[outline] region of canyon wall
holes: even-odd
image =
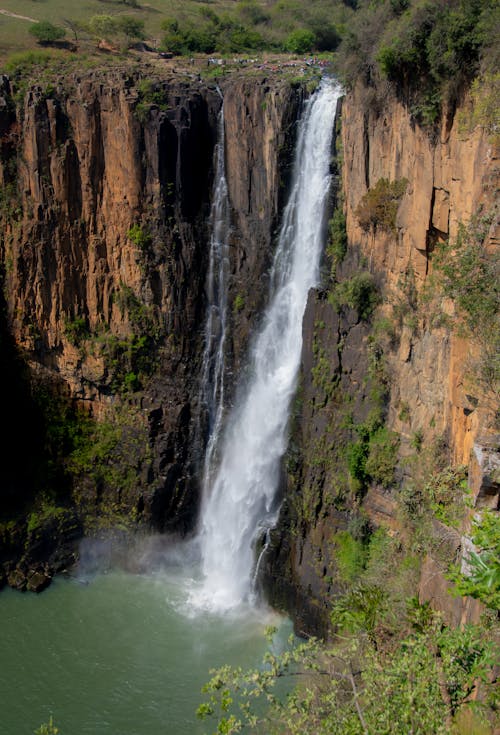
[[[188,534],[196,525],[199,502],[198,472],[207,436],[199,383],[206,305],[205,284],[217,119],[224,97],[227,179],[231,206],[230,329],[227,344],[228,377],[238,373],[267,291],[267,271],[291,172],[297,115],[306,92],[278,75],[265,78],[229,74],[215,86],[191,75],[148,78],[126,70],[86,72],[23,89],[3,77],[0,92],[2,318],[0,328],[5,424],[10,427],[1,474],[0,579],[20,588],[41,589],[55,571],[71,562],[78,537],[116,525]],[[467,464],[475,504],[498,508],[498,444],[492,404],[471,370],[480,348],[454,328],[454,303],[433,292],[434,250],[441,242],[456,240],[460,225],[476,216],[488,222],[487,249],[499,247],[494,196],[499,176],[496,150],[485,131],[461,132],[460,113],[444,121],[437,136],[417,126],[404,106],[388,91],[358,87],[345,96],[331,164],[339,184],[331,205],[344,224],[345,243],[328,246],[321,285],[310,294],[303,325],[302,370],[290,422],[290,445],[285,458],[282,513],[260,570],[269,601],[293,614],[298,632],[327,632],[332,602],[356,581],[342,560],[349,538],[364,546],[382,528],[398,554],[412,536],[402,509],[412,509],[429,475]],[[400,586],[406,595],[418,592],[454,621],[477,618],[479,606],[471,601],[453,600],[446,592],[446,563],[461,553],[463,527],[451,529],[434,519],[416,557],[406,559]],[[399,186],[396,218],[390,226],[361,222],[359,206],[382,179]]]
[[[1,182],[3,187],[1,249],[5,302],[3,330],[10,357],[5,376],[13,387],[7,405],[7,423],[13,427],[3,470],[2,490],[5,519],[1,560],[16,586],[25,586],[27,570],[45,561],[44,574],[59,564],[45,550],[40,560],[30,546],[40,547],[41,526],[60,539],[71,538],[106,518],[184,534],[195,527],[198,507],[198,470],[205,440],[203,407],[199,405],[199,374],[206,310],[205,281],[207,267],[214,150],[219,110],[225,103],[227,176],[232,213],[230,305],[238,295],[238,309],[231,309],[232,328],[227,360],[230,369],[240,361],[266,289],[266,274],[293,151],[296,120],[304,92],[280,78],[247,81],[240,75],[220,82],[220,88],[192,77],[147,78],[122,69],[75,74],[24,90],[4,76],[0,92]],[[50,460],[43,396],[47,391],[65,405],[61,413],[79,411],[102,426],[93,454],[72,453],[54,490],[54,477],[36,477],[37,470],[24,474],[23,465]],[[25,376],[14,389],[13,377],[24,371]],[[27,406],[25,419],[18,417],[23,401]],[[14,516],[16,529],[6,525]],[[78,440],[85,429],[77,425]]]
[[[453,303],[436,294],[433,273],[433,252],[440,243],[456,241],[460,224],[475,218],[486,221],[486,251],[498,249],[498,216],[495,199],[498,183],[498,151],[484,129],[463,132],[460,120],[466,116],[469,100],[453,118],[444,120],[439,134],[414,124],[408,111],[388,89],[373,90],[361,85],[346,95],[342,108],[341,137],[337,138],[336,157],[342,172],[342,189],[337,193],[338,209],[345,217],[346,250],[340,255],[331,252],[322,287],[310,295],[303,326],[304,337],[301,380],[291,423],[291,443],[286,460],[286,479],[281,520],[269,547],[263,584],[273,603],[295,611],[298,632],[328,632],[332,600],[356,584],[352,549],[371,549],[366,539],[381,527],[394,549],[393,565],[385,570],[386,579],[396,575],[401,547],[414,543],[415,561],[406,559],[407,595],[418,593],[455,623],[478,618],[480,606],[469,598],[451,598],[446,573],[450,559],[459,560],[463,533],[470,523],[451,529],[436,519],[424,530],[422,546],[410,540],[407,514],[417,516],[420,493],[434,473],[466,464],[475,507],[499,508],[499,437],[495,430],[495,402],[474,375],[473,364],[481,351],[475,341],[461,336]],[[380,180],[402,185],[393,226],[362,223],[359,207],[368,191],[373,192]],[[366,551],[366,583],[386,584],[381,570],[370,578],[370,550]]]

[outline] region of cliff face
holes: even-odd
[[[333,598],[352,586],[358,576],[343,558],[353,548],[365,549],[366,578],[370,584],[370,546],[365,544],[368,530],[384,529],[397,551],[408,541],[408,529],[400,508],[411,506],[424,482],[445,466],[469,465],[469,483],[476,506],[498,508],[498,435],[494,435],[492,405],[470,370],[470,363],[478,354],[478,346],[444,325],[440,310],[447,312],[447,321],[456,321],[452,303],[429,296],[433,264],[432,252],[438,243],[456,240],[460,223],[468,223],[474,215],[492,215],[485,247],[491,251],[498,247],[498,215],[494,210],[498,171],[497,153],[483,130],[462,134],[457,113],[451,125],[444,123],[438,141],[413,123],[407,110],[391,95],[370,104],[374,92],[361,86],[346,96],[342,109],[342,137],[337,142],[337,156],[343,168],[339,207],[345,215],[347,249],[336,268],[335,284],[311,293],[303,326],[304,338],[301,383],[292,423],[292,443],[287,458],[287,486],[280,525],[273,538],[267,558],[263,584],[275,603],[297,611],[297,630],[326,632]],[[435,520],[427,536],[436,538],[418,571],[407,570],[409,596],[418,584],[421,600],[429,600],[453,622],[477,617],[479,606],[471,600],[452,599],[447,593],[446,563],[460,553],[460,529],[451,529]],[[361,226],[359,207],[368,190],[373,191],[380,179],[403,184],[394,227]],[[379,304],[363,317],[362,298],[353,308],[354,287],[362,278]],[[446,562],[440,557],[439,545],[447,549]],[[396,574],[396,557],[387,573]]]
[[[206,308],[205,287],[209,240],[208,224],[213,178],[213,158],[221,96],[215,86],[192,79],[145,80],[126,72],[108,73],[94,72],[57,81],[52,87],[32,87],[17,107],[9,79],[2,80],[0,118],[2,150],[0,180],[3,185],[1,248],[6,306],[5,334],[19,355],[11,359],[29,365],[29,377],[18,392],[49,390],[107,426],[122,427],[122,450],[109,449],[103,464],[124,463],[126,479],[102,471],[98,477],[78,476],[62,502],[94,517],[110,510],[163,530],[190,531],[196,520],[198,494],[197,469],[204,438],[198,382]],[[281,183],[285,181],[301,94],[283,80],[248,82],[234,77],[221,85],[225,104],[227,168],[232,224],[230,304],[237,293],[243,306],[235,314],[228,362],[240,360],[266,285],[262,281],[281,204]],[[15,513],[33,501],[34,494],[21,470],[18,451],[5,471],[5,493]],[[9,538],[3,560],[9,570],[20,547]],[[15,414],[19,396],[9,408]]]

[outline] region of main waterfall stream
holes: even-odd
[[[325,208],[330,186],[330,160],[333,126],[340,87],[325,79],[316,93],[308,100],[300,125],[295,159],[291,193],[285,210],[271,275],[271,291],[261,327],[252,347],[250,375],[239,388],[236,405],[227,421],[220,448],[220,464],[211,487],[207,488],[202,508],[200,538],[204,584],[194,601],[213,610],[229,610],[251,598],[256,538],[275,523],[278,509],[276,498],[281,459],[286,449],[286,433],[290,402],[295,390],[302,345],[302,320],[309,290],[317,283],[320,258],[324,237]]]
[[[223,112],[220,117],[219,145],[215,163],[217,178],[212,211],[212,238],[207,290],[210,302],[206,331],[202,399],[207,407],[209,435],[203,472],[205,489],[199,532],[194,544],[181,548],[160,546],[138,563],[140,544],[128,551],[133,563],[124,565],[129,571],[119,570],[98,548],[90,563],[83,552],[81,567],[71,579],[56,579],[51,587],[39,596],[6,590],[0,595],[0,732],[13,735],[29,734],[52,714],[62,735],[194,735],[208,730],[194,716],[209,669],[226,663],[246,667],[258,665],[265,649],[264,629],[269,623],[278,627],[277,647],[285,646],[291,623],[254,603],[255,540],[276,522],[278,507],[276,497],[281,459],[286,448],[287,420],[300,362],[302,320],[309,289],[316,284],[323,238],[326,203],[328,198],[331,139],[339,87],[325,80],[306,104],[300,123],[291,193],[284,215],[270,280],[269,302],[251,350],[248,373],[237,389],[235,404],[222,428],[224,409],[224,347],[227,305],[229,206],[224,167]]]

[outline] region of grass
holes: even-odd
[[[117,0],[84,0],[78,3],[69,3],[64,0],[45,0],[41,3],[30,0],[0,0],[0,9],[33,20],[27,20],[0,14],[0,67],[12,53],[40,48],[28,31],[33,22],[47,21],[66,28],[66,40],[72,43],[74,39],[73,31],[66,24],[67,20],[81,24],[88,23],[91,17],[97,15],[127,15],[143,22],[146,40],[153,47],[159,46],[165,34],[161,24],[174,18],[183,26],[201,27],[205,24],[209,13],[215,13],[220,17],[226,16],[239,23],[249,31],[256,32],[262,36],[266,47],[282,50],[288,35],[307,24],[316,29],[316,36],[320,39],[326,25],[343,23],[348,12],[339,0],[311,0],[307,7],[297,7],[295,0],[284,0],[271,4],[263,0],[248,3],[231,0],[212,0],[208,3],[197,0],[151,0],[139,3],[137,9]],[[78,40],[79,52],[96,53],[96,44],[89,34],[80,32]]]

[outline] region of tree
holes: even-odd
[[[426,608],[419,616],[413,631],[395,643],[377,647],[366,635],[343,639],[339,645],[327,647],[314,640],[299,644],[280,654],[267,652],[261,668],[246,671],[225,666],[212,672],[213,677],[203,689],[209,699],[198,708],[199,718],[215,718],[219,735],[239,732],[299,735],[316,735],[323,732],[332,735],[404,734],[423,735],[445,735],[451,732],[455,718],[472,707],[471,701],[479,681],[488,688],[495,655],[492,645],[484,641],[484,630],[477,626],[467,626],[459,630],[448,629],[437,619],[430,618]],[[288,694],[279,693],[278,682],[290,684]]]
[[[117,31],[117,22],[112,16],[106,15],[96,15],[91,17],[89,24],[89,28],[92,34],[101,39],[108,39],[114,36]]]
[[[50,45],[63,38],[67,34],[63,28],[56,26],[48,21],[41,21],[29,27],[29,33],[35,37],[40,45]]]
[[[114,17],[107,15],[95,15],[90,19],[89,26],[91,33],[100,40],[103,39],[110,41],[116,40],[126,49],[130,43],[131,39],[140,39],[144,38],[144,22],[136,19],[130,16],[122,16]]]
[[[313,48],[315,41],[315,37],[312,31],[305,29],[298,29],[291,32],[286,39],[284,45],[286,50],[291,53],[298,54],[310,53]]]
[[[129,39],[144,39],[144,21],[136,19],[131,16],[120,16],[117,21],[118,30],[124,34]]]

